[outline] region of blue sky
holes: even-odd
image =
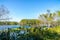
[[[10,20],[15,21],[20,21],[22,19],[37,19],[39,15],[47,12],[46,10],[48,9],[52,11],[50,12],[53,12],[59,10],[60,10],[60,0],[0,0],[0,5],[2,5],[2,4],[6,7],[7,7],[10,12],[9,16],[13,19]]]

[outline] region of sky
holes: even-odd
[[[11,19],[9,20],[14,21],[18,21],[18,22],[23,19],[37,19],[40,14],[47,13],[48,8],[51,12],[54,12],[60,10],[60,0],[0,0],[0,6],[3,5],[9,10],[9,17],[11,17]]]

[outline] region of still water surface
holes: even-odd
[[[19,25],[0,25],[0,30],[4,30],[10,28],[17,28],[21,26]]]

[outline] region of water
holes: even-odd
[[[21,26],[19,25],[0,25],[0,30],[4,30],[10,28],[17,28]]]

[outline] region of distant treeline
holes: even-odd
[[[10,22],[12,21],[5,22],[1,22],[0,20],[0,25],[18,25],[18,22]]]
[[[37,26],[42,22],[40,20],[36,19],[23,19],[20,21],[20,25],[25,26],[25,25],[30,26]]]

